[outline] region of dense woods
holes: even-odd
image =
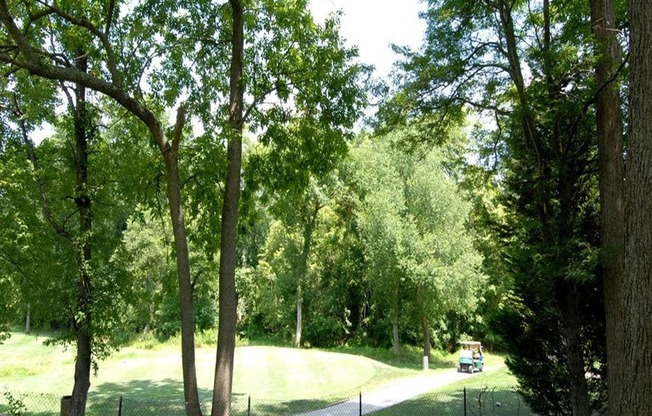
[[[652,52],[650,46],[652,7],[644,1],[596,0],[589,1],[429,0],[422,17],[428,25],[421,48],[393,47],[400,55],[391,82],[374,79],[373,72],[341,38],[337,13],[320,22],[311,17],[308,1],[231,0],[227,2],[147,0],[137,1],[0,1],[0,344],[7,329],[29,322],[29,330],[56,330],[59,342],[76,348],[75,374],[69,374],[74,415],[84,415],[92,368],[111,352],[138,338],[181,339],[186,414],[201,416],[194,357],[196,333],[214,331],[217,358],[211,415],[229,415],[235,339],[270,340],[301,348],[359,345],[392,349],[397,355],[407,348],[455,350],[459,341],[474,338],[503,353],[533,411],[550,415],[645,414],[652,412],[652,349],[649,193]]]

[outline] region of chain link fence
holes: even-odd
[[[378,416],[410,415],[417,416],[534,416],[517,392],[509,389],[485,388],[483,389],[466,389],[453,391],[433,392],[387,407],[382,403],[369,403],[363,395],[344,401],[333,399],[258,401],[250,396],[235,396],[232,405],[232,416],[355,416],[368,414]],[[86,414],[90,416],[185,416],[185,408],[183,401],[163,400],[141,400],[121,396],[108,398],[95,396],[91,394],[88,398]],[[62,414],[62,398],[54,395],[4,392],[0,397],[0,416],[21,416],[25,415],[44,416],[58,416]],[[211,403],[209,399],[202,404],[203,414],[210,414]]]

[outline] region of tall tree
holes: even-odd
[[[623,321],[623,294],[622,289],[623,253],[625,226],[623,190],[624,172],[623,130],[621,110],[619,72],[622,61],[621,47],[618,38],[614,0],[591,0],[591,22],[596,43],[597,58],[595,68],[595,77],[598,90],[595,104],[598,142],[600,205],[600,271],[604,288],[606,321],[608,394],[608,410],[611,415],[620,414],[621,391],[624,386],[622,378],[626,370],[624,363],[624,339],[622,335]]]
[[[239,159],[242,128],[245,122],[261,135],[260,141],[284,156],[279,160],[288,160],[287,152],[300,147],[305,152],[294,161],[303,163],[315,156],[341,152],[364,99],[359,83],[361,68],[351,62],[357,51],[343,47],[336,18],[328,19],[323,26],[317,25],[307,11],[307,1],[284,3],[261,1],[246,10],[240,2],[217,4],[205,1],[184,4],[163,0],[145,0],[129,6],[130,14],[119,13],[127,6],[118,2],[89,2],[74,5],[42,2],[0,3],[3,45],[0,61],[34,76],[76,83],[104,94],[117,102],[145,125],[158,148],[165,166],[169,210],[173,226],[181,302],[182,348],[186,410],[189,415],[200,415],[195,374],[192,289],[185,223],[181,202],[179,151],[185,116],[180,97],[187,93],[187,108],[200,118],[205,131],[214,132],[219,147],[228,142],[228,193],[223,201],[223,236],[221,277],[223,281],[224,334],[220,334],[218,366],[225,365],[218,373],[220,382],[230,384],[235,327],[235,293],[231,272],[235,267],[235,227],[239,190]],[[83,33],[95,66],[86,75],[70,65],[71,60],[59,59],[69,53],[66,42],[71,33]],[[177,121],[171,132],[166,129],[158,114],[174,106],[178,106]],[[215,399],[221,412],[229,412],[230,386],[220,385]],[[250,47],[238,54],[238,30],[229,30],[242,13],[243,37],[248,36]],[[238,61],[249,68],[235,85],[230,77],[225,83],[224,73],[237,72]],[[319,157],[317,169],[325,169],[334,162],[327,157]],[[245,87],[249,102],[243,103]],[[317,129],[321,134],[309,134]]]
[[[218,340],[214,384],[212,416],[229,416],[230,412],[233,372],[233,364],[235,345],[237,297],[235,283],[237,226],[241,176],[243,114],[244,98],[243,72],[244,36],[244,23],[243,6],[241,0],[230,0],[232,11],[232,45],[230,74],[229,101],[227,167],[222,215],[220,255],[219,314]]]
[[[431,323],[452,310],[461,313],[474,310],[485,277],[480,271],[481,258],[475,250],[467,228],[469,205],[462,199],[455,183],[445,175],[438,149],[429,150],[425,156],[403,154],[391,144],[404,138],[405,133],[397,132],[390,136],[364,139],[354,150],[354,163],[361,196],[360,223],[369,264],[369,275],[375,295],[386,300],[391,312],[393,347],[398,352],[399,338],[399,319],[409,310],[414,310],[416,326],[421,328],[425,357],[430,355],[430,343]]]
[[[73,83],[102,93],[113,99],[145,124],[158,147],[164,162],[166,176],[169,211],[172,223],[176,251],[181,303],[182,339],[182,357],[185,401],[187,414],[193,416],[201,414],[197,389],[194,353],[194,321],[190,269],[187,240],[181,201],[181,190],[179,177],[178,152],[186,114],[180,106],[174,131],[168,136],[157,114],[158,110],[149,105],[145,97],[136,95],[140,90],[140,70],[146,70],[149,61],[139,53],[144,45],[152,48],[144,52],[146,57],[157,53],[153,39],[144,40],[143,24],[127,27],[116,24],[119,15],[116,3],[78,5],[68,9],[60,8],[57,3],[29,2],[9,5],[6,0],[1,0],[0,5],[0,20],[3,29],[2,42],[5,47],[0,55],[0,60],[11,67],[11,71],[25,70],[32,75],[54,80]],[[75,49],[69,50],[71,39],[86,42],[93,67],[86,71],[76,67]],[[130,54],[122,53],[131,46],[128,41],[133,41],[136,45]],[[131,58],[142,59],[130,66]],[[84,33],[80,40],[76,33]],[[73,397],[73,402],[79,401],[78,397]],[[51,43],[44,39],[55,39]]]
[[[652,44],[649,37],[652,32],[652,5],[649,1],[629,0],[630,32],[630,74],[629,83],[630,105],[630,135],[629,139],[625,199],[626,236],[625,241],[623,288],[624,302],[624,331],[623,336],[625,344],[623,390],[618,409],[614,413],[621,414],[643,415],[652,412],[652,358],[648,352],[652,346],[652,323],[649,318],[652,313],[652,261],[650,254],[652,238],[652,197],[649,192],[652,175],[652,103],[649,99],[652,88]]]
[[[582,330],[591,324],[590,315],[579,294],[587,290],[586,282],[595,282],[593,270],[595,237],[591,227],[594,221],[591,183],[593,141],[591,106],[595,89],[586,75],[591,70],[590,47],[590,26],[586,24],[587,5],[577,2],[560,4],[545,0],[538,2],[432,0],[425,15],[428,25],[424,47],[420,52],[405,51],[403,88],[382,115],[387,122],[410,120],[416,115],[430,116],[431,138],[439,140],[451,120],[459,119],[467,111],[476,111],[488,127],[485,133],[496,139],[497,160],[505,170],[503,179],[513,226],[511,234],[519,243],[510,245],[512,271],[523,282],[517,286],[533,308],[541,306],[527,291],[527,282],[548,291],[561,323],[565,349],[555,351],[567,377],[559,379],[568,398],[569,411],[577,415],[588,415],[593,405],[599,406],[600,394],[589,394],[589,390],[602,388],[585,378],[586,368],[600,358],[594,354],[593,343],[598,346],[600,340],[582,336],[594,332]],[[515,348],[514,354],[525,354],[526,350]],[[533,390],[528,396],[534,398],[539,392]],[[516,258],[525,262],[518,268]],[[551,364],[548,375],[554,377]],[[529,376],[523,372],[521,380]]]

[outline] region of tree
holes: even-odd
[[[61,85],[62,94],[67,98],[68,111],[55,122],[56,133],[36,147],[30,137],[32,129],[41,121],[33,116],[52,109],[37,108],[48,103],[33,101],[35,97],[53,93],[54,89],[51,83],[40,82],[40,92],[28,79],[17,77],[3,93],[11,98],[13,111],[8,116],[15,128],[15,150],[3,155],[8,168],[0,172],[7,183],[17,182],[5,188],[8,206],[17,211],[14,218],[24,225],[25,242],[16,250],[4,242],[2,250],[18,277],[16,281],[30,312],[35,311],[38,326],[45,322],[55,322],[63,327],[57,342],[74,343],[76,347],[72,410],[75,414],[83,414],[90,382],[91,368],[116,345],[111,341],[114,328],[120,321],[118,302],[112,302],[110,297],[123,298],[124,272],[112,259],[112,255],[121,238],[124,218],[129,215],[133,201],[129,194],[114,185],[119,177],[110,162],[103,161],[112,147],[98,123],[98,113],[87,97],[85,89],[77,85]],[[6,223],[7,232],[18,232],[16,225]],[[86,63],[82,57],[76,64],[82,71]]]
[[[598,89],[595,103],[598,141],[600,202],[600,246],[601,250],[600,271],[604,288],[606,323],[608,394],[608,412],[613,415],[620,414],[621,390],[624,385],[622,377],[627,371],[623,361],[625,345],[622,334],[623,322],[623,298],[622,285],[624,233],[625,229],[623,186],[624,177],[623,142],[621,104],[618,77],[622,61],[621,47],[618,40],[618,31],[616,21],[615,2],[611,0],[592,0],[591,5],[591,22],[596,43],[596,53],[595,76]]]
[[[652,50],[649,40],[649,35],[652,30],[652,5],[645,1],[631,0],[629,4],[630,28],[630,74],[629,83],[630,105],[630,135],[629,139],[625,194],[625,235],[623,288],[624,302],[624,317],[623,336],[626,347],[622,371],[626,371],[623,377],[623,388],[618,409],[614,413],[643,415],[652,411],[652,399],[649,395],[652,391],[652,366],[651,357],[647,352],[652,346],[652,327],[648,317],[652,311],[652,299],[649,295],[652,289],[652,273],[649,249],[652,236],[652,199],[647,191],[649,182],[651,165],[652,109],[648,96],[652,90]]]
[[[502,167],[505,203],[510,212],[511,236],[517,244],[510,244],[509,255],[517,289],[539,287],[555,300],[549,306],[558,310],[565,350],[555,350],[566,376],[563,380],[569,399],[567,412],[579,415],[589,415],[592,406],[600,406],[600,385],[586,380],[586,368],[593,367],[601,355],[594,349],[601,343],[594,332],[583,329],[592,327],[581,294],[594,285],[595,233],[594,192],[592,188],[593,154],[595,147],[591,126],[594,122],[591,107],[596,89],[587,75],[592,69],[586,5],[579,3],[489,1],[471,2],[444,0],[430,1],[426,17],[428,26],[424,48],[419,52],[406,51],[402,88],[381,115],[387,123],[411,121],[426,115],[433,141],[441,138],[448,124],[474,109],[485,124],[487,136],[494,138],[495,161]],[[526,291],[519,294],[535,314],[543,305]],[[552,378],[554,365],[548,365],[548,376]],[[526,350],[513,348],[514,355]],[[524,373],[518,376],[522,380],[531,375]]]
[[[375,295],[385,300],[391,311],[393,347],[396,353],[399,348],[399,322],[401,311],[411,304],[416,313],[416,320],[421,328],[425,357],[430,355],[431,320],[451,311],[464,312],[476,308],[477,297],[485,277],[480,272],[481,258],[473,247],[466,225],[470,208],[459,195],[456,184],[444,175],[441,158],[434,148],[421,157],[414,154],[403,154],[391,144],[402,139],[402,132],[390,136],[363,139],[355,149],[353,158],[362,206],[359,219],[369,266],[369,276]]]
[[[186,111],[179,98],[188,93],[187,107],[201,120],[205,131],[215,131],[219,146],[227,142],[227,176],[222,211],[220,286],[221,327],[218,344],[217,377],[213,413],[228,414],[230,406],[236,299],[234,280],[242,131],[245,121],[256,131],[261,131],[261,141],[282,152],[290,149],[288,137],[297,137],[308,153],[323,155],[343,149],[364,98],[358,83],[362,68],[350,62],[357,52],[342,47],[336,19],[329,19],[322,28],[315,24],[307,11],[305,1],[280,4],[264,1],[247,10],[237,0],[225,5],[202,1],[189,4],[152,0],[134,4],[128,16],[120,16],[121,4],[97,2],[73,5],[39,2],[26,2],[10,7],[6,1],[0,2],[0,21],[3,26],[3,45],[7,46],[0,54],[0,61],[12,66],[12,71],[24,70],[34,76],[79,84],[110,97],[145,125],[158,148],[165,166],[168,202],[173,231],[181,300],[182,351],[186,410],[189,415],[200,415],[195,374],[193,304],[187,237],[181,200],[179,153]],[[58,59],[74,52],[67,49],[67,38],[81,32],[94,66],[86,74],[70,65],[71,59]],[[164,109],[178,107],[176,124],[167,132],[160,117]],[[243,50],[245,32],[250,38],[251,49]],[[330,163],[328,158],[321,158],[321,169]],[[243,77],[243,65],[249,65],[251,70]],[[245,87],[252,101],[244,103]],[[223,73],[232,73],[226,83]],[[322,131],[319,135],[307,134],[315,130]]]
[[[175,128],[169,139],[153,108],[149,107],[145,98],[132,95],[140,91],[139,80],[141,75],[138,71],[148,62],[140,53],[142,44],[137,43],[130,55],[121,54],[130,47],[129,41],[141,42],[143,23],[128,28],[115,23],[118,17],[115,2],[102,7],[98,4],[76,5],[82,8],[61,9],[56,3],[51,4],[35,2],[9,6],[5,0],[0,3],[0,21],[3,27],[2,42],[5,47],[0,56],[0,60],[11,67],[11,71],[25,70],[32,75],[63,82],[71,82],[79,86],[99,92],[113,99],[146,125],[152,137],[158,146],[165,164],[168,199],[176,250],[181,302],[183,375],[186,410],[189,415],[200,415],[194,357],[194,322],[187,241],[181,199],[178,162],[179,144],[182,136],[185,114],[183,107],[179,107]],[[73,46],[87,44],[90,68],[77,67],[78,50]],[[147,57],[155,50],[152,39],[144,44],[152,48],[144,53]],[[136,58],[136,65],[129,65],[129,58]],[[75,394],[72,401],[79,404],[80,398]],[[11,10],[23,18],[15,20]],[[82,408],[74,405],[75,412],[83,412]],[[41,47],[49,47],[51,51],[43,52]],[[55,39],[51,43],[44,39]],[[115,51],[118,46],[125,48]],[[21,29],[16,21],[23,25]]]

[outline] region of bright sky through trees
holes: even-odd
[[[421,45],[426,23],[418,17],[419,12],[425,10],[425,4],[417,0],[311,0],[310,8],[319,22],[329,13],[340,10],[344,13],[341,19],[341,34],[347,41],[350,46],[357,45],[361,60],[376,67],[376,75],[382,78],[386,77],[390,71],[393,63],[397,58],[390,48],[390,44],[406,45],[416,49]]]

